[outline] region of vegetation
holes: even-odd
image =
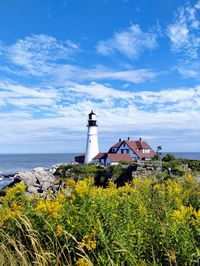
[[[71,179],[66,180],[66,187],[55,198],[49,193],[47,200],[38,196],[26,197],[25,186],[21,183],[12,188],[7,189],[5,197],[0,197],[1,204],[0,213],[0,259],[1,265],[43,265],[47,266],[70,265],[82,266],[97,265],[127,265],[199,265],[200,255],[200,185],[190,173],[180,180],[169,179],[163,182],[153,178],[149,179],[136,178],[124,186],[116,188],[113,182],[109,181],[106,188],[94,186],[94,179],[89,177],[85,179],[76,181]]]
[[[180,176],[182,176],[189,171],[195,174],[200,174],[200,160],[191,160],[183,158],[176,159],[173,155],[169,154],[165,154],[167,155],[162,159],[163,172],[167,172],[171,175]]]
[[[125,162],[121,162],[120,164],[111,166],[109,167],[103,167],[98,164],[84,165],[77,164],[73,165],[61,165],[55,174],[63,180],[64,179],[72,178],[76,181],[84,179],[90,177],[94,177],[95,183],[95,185],[100,186],[98,185],[106,187],[110,179],[111,179],[116,183],[120,185],[124,184],[124,182],[125,182],[131,178],[131,173],[129,168],[130,162],[129,163]]]

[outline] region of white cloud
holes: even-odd
[[[0,133],[1,137],[0,144],[5,146],[5,143],[26,143],[27,147],[35,143],[37,147],[48,143],[52,143],[53,147],[70,147],[69,151],[73,151],[73,146],[80,141],[80,146],[75,148],[81,150],[84,145],[86,130],[85,126],[88,113],[90,109],[94,109],[98,116],[100,135],[106,137],[114,134],[120,136],[132,131],[136,136],[137,134],[149,136],[148,139],[157,139],[164,136],[167,138],[175,138],[174,134],[180,130],[200,130],[200,86],[193,88],[184,88],[164,89],[160,91],[131,91],[131,85],[129,91],[119,90],[109,85],[105,85],[94,82],[86,84],[72,83],[63,87],[54,89],[46,87],[41,89],[37,87],[33,88],[18,86],[8,82],[1,84],[4,94],[0,96],[4,103],[4,109],[7,104],[13,106],[12,110],[1,112],[0,119],[0,123],[5,126],[0,128]],[[43,110],[39,117],[34,114],[41,110]],[[70,136],[72,136],[72,141],[69,143]]]
[[[84,68],[70,61],[72,53],[80,49],[77,45],[68,41],[65,44],[49,37],[34,37],[35,41],[25,38],[6,48],[8,57],[4,61],[10,60],[8,64],[4,64],[0,70],[10,74],[9,78],[0,79],[0,102],[1,108],[0,123],[4,126],[0,127],[0,143],[1,149],[7,145],[12,149],[13,144],[26,147],[38,146],[45,147],[70,147],[69,151],[73,151],[75,145],[77,150],[84,145],[87,114],[91,108],[98,113],[100,135],[106,138],[114,134],[124,134],[131,131],[136,135],[140,132],[149,138],[156,139],[155,133],[161,137],[163,133],[160,129],[171,132],[169,135],[181,129],[190,130],[200,130],[199,115],[200,87],[186,88],[163,89],[159,91],[135,91],[136,86],[133,85],[154,79],[159,74],[150,69],[133,69],[129,66],[124,69],[114,69],[99,65]],[[118,80],[129,83],[128,89],[120,89],[110,84],[110,80]],[[18,82],[12,80],[13,75],[17,75]],[[17,52],[12,47],[18,47]],[[104,84],[100,83],[103,79]]]
[[[195,6],[196,9],[200,9],[200,1],[197,1],[196,5]]]
[[[193,58],[198,58],[198,56],[200,45],[200,36],[199,32],[200,26],[199,14],[198,2],[194,7],[190,6],[180,8],[175,14],[174,20],[173,21],[167,28],[167,34],[170,39],[172,47],[172,50],[176,53],[180,53],[188,57]]]
[[[181,65],[177,67],[177,69],[181,75],[185,76],[183,77],[192,78],[199,78],[199,74],[200,74],[197,70],[193,69],[194,68],[190,65],[192,64],[188,65],[184,65],[186,66]]]
[[[79,51],[79,46],[71,41],[69,40],[63,41],[59,41],[55,38],[47,35],[39,34],[41,35],[33,35],[24,39],[19,39],[13,44],[7,47],[1,43],[0,48],[1,46],[0,53],[2,49],[5,51],[4,56],[13,64],[19,67],[21,67],[26,71],[27,71],[31,74],[36,76],[40,76],[42,74],[37,70],[42,70],[43,74],[51,70],[51,66],[60,59],[69,60],[71,55],[78,51]]]
[[[116,32],[112,38],[105,41],[100,41],[97,45],[97,52],[103,55],[110,55],[115,52],[118,52],[130,58],[136,58],[145,50],[150,50],[155,49],[158,45],[156,39],[156,33],[152,32],[143,32],[139,26],[139,25],[136,24],[131,26],[131,27],[124,31]]]
[[[200,74],[199,68],[200,64],[200,60],[199,56],[200,50],[200,4],[199,0],[196,4],[192,5],[186,5],[176,11],[173,21],[167,28],[167,34],[170,40],[172,51],[179,56],[178,64],[175,68],[183,77],[188,78],[194,78],[199,80]]]
[[[51,80],[57,84],[63,84],[63,82],[75,81],[112,80],[119,80],[138,84],[155,78],[159,74],[152,70],[143,68],[139,69],[134,69],[130,67],[123,69],[113,69],[100,65],[92,66],[88,68],[84,68],[77,64],[72,59],[72,55],[80,49],[78,45],[69,40],[65,41],[59,41],[50,36],[42,35],[33,35],[33,36],[18,40],[13,44],[7,47],[0,44],[0,52],[4,50],[4,62],[3,66],[0,66],[0,70],[5,73],[23,77],[32,77],[49,81]]]
[[[106,68],[100,68],[96,68],[87,70],[83,70],[78,77],[87,80],[87,79],[92,80],[99,80],[103,79],[114,80],[120,80],[137,84],[140,83],[153,79],[159,74],[149,69],[134,69],[119,71]]]
[[[7,81],[5,82],[0,82],[0,103],[1,105],[5,105],[10,104],[15,106],[16,107],[21,108],[33,106],[41,107],[44,106],[51,106],[57,102],[60,98],[59,93],[56,89],[48,88],[40,89],[42,88],[28,87],[24,86]]]

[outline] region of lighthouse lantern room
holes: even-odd
[[[87,125],[88,129],[87,138],[86,147],[85,162],[86,164],[90,163],[95,156],[99,153],[98,139],[97,130],[98,125],[97,124],[96,115],[92,110],[91,112],[88,116],[88,123]]]

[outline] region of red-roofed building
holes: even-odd
[[[141,159],[144,160],[148,160],[152,159],[155,155],[155,153],[148,143],[142,140],[141,138],[137,141],[133,141],[129,138],[126,140],[121,140],[121,139],[109,149],[108,153],[100,153],[96,156],[95,156],[93,160],[94,162],[98,162],[104,165],[110,165],[115,164],[120,162],[118,161],[128,161]]]
[[[122,161],[127,161],[131,162],[132,160],[131,156],[128,154],[120,154],[108,153],[107,155],[106,162],[106,166],[114,165],[117,164]]]
[[[99,153],[93,158],[93,162],[96,162],[102,164],[102,165],[106,165],[106,163],[107,153]]]

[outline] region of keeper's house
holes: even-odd
[[[128,140],[123,140],[119,139],[119,141],[111,147],[107,153],[99,153],[93,158],[92,162],[95,163],[99,163],[105,166],[108,166],[117,164],[121,161],[145,160],[151,160],[155,155],[155,153],[148,143],[142,140],[141,138],[137,141],[132,141],[128,136]],[[84,161],[84,154],[75,157],[75,161],[80,163]]]

